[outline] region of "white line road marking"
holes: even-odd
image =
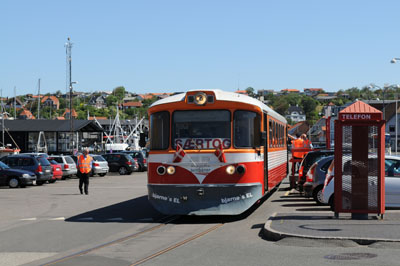
[[[287,191],[284,195],[284,196],[288,196],[290,192],[291,191]]]
[[[34,252],[1,252],[0,255],[0,265],[15,266],[21,265],[41,259],[53,256],[57,254],[57,253]]]
[[[65,217],[57,217],[55,218],[51,218],[47,220],[54,221],[64,221],[65,219]]]
[[[35,217],[33,218],[27,218],[19,219],[22,221],[34,221],[38,219]]]

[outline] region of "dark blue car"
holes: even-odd
[[[15,188],[19,187],[23,188],[27,185],[32,185],[36,180],[36,175],[33,173],[28,171],[15,169],[12,169],[8,166],[2,162],[0,162],[0,185],[2,186],[7,185],[11,188]]]
[[[22,154],[18,154],[16,155],[11,155],[3,157],[0,160],[11,168],[16,169],[29,171],[35,174],[37,179],[36,180],[36,185],[41,185],[47,181],[51,180],[53,175],[52,171],[52,167],[50,163],[46,158],[42,156]]]

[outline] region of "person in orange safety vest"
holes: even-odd
[[[92,157],[88,154],[89,152],[87,148],[83,151],[83,155],[78,156],[77,165],[78,169],[79,185],[79,189],[81,194],[83,194],[82,186],[84,185],[84,191],[87,196],[88,194],[89,180],[89,176],[91,172],[92,168],[93,161]]]
[[[303,139],[304,143],[304,148],[308,148],[312,149],[313,147],[312,142],[308,139],[306,134],[302,134],[301,137]]]
[[[296,134],[297,138],[292,141],[292,148],[296,149],[303,148],[304,148],[304,141],[301,137],[300,133],[298,133]],[[295,151],[292,153],[294,158],[298,159],[302,159],[304,156],[304,152],[297,152]]]

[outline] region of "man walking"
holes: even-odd
[[[80,193],[83,194],[82,186],[84,185],[84,191],[86,195],[88,195],[89,177],[92,167],[93,160],[91,156],[88,155],[89,151],[86,147],[84,150],[82,155],[78,156],[78,161],[77,159],[78,164],[78,168],[79,186]]]

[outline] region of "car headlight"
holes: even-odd
[[[30,178],[30,175],[28,174],[23,174],[22,177],[25,178]]]

